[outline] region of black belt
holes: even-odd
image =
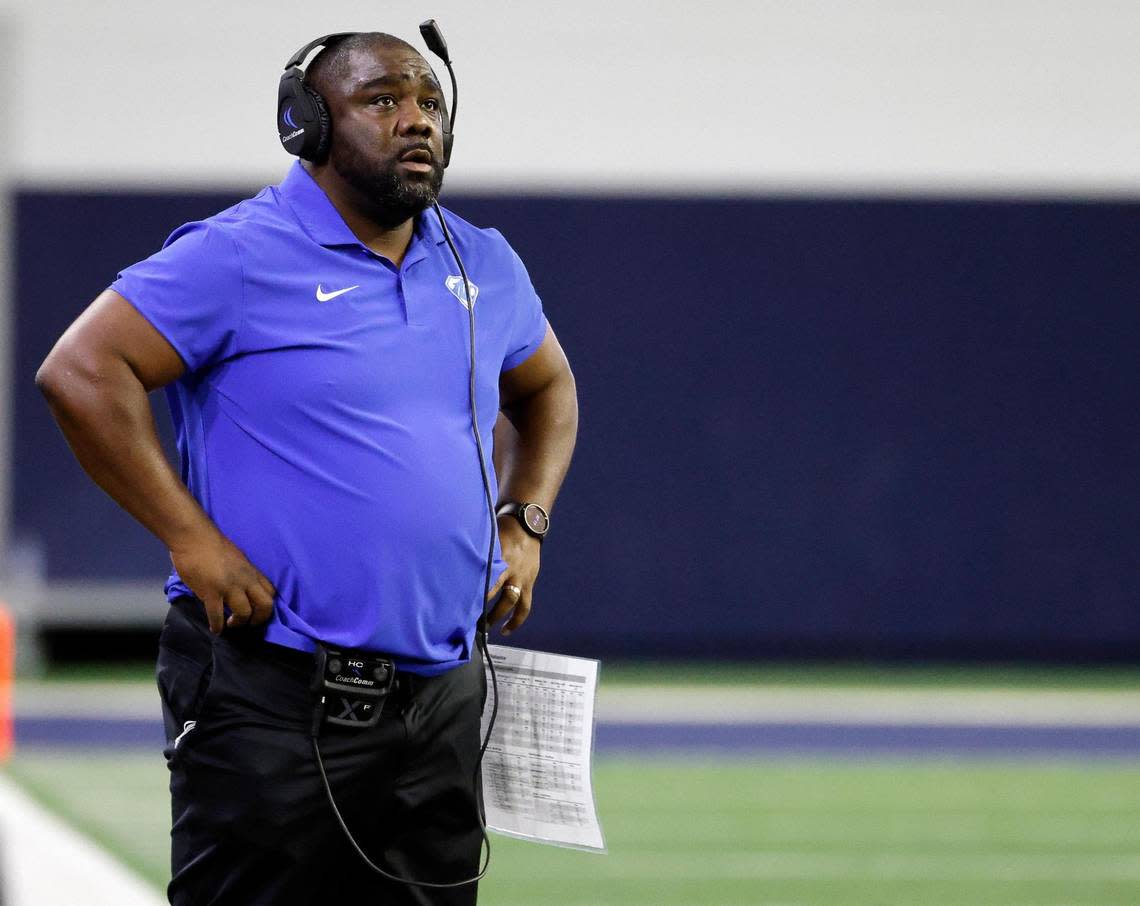
[[[243,626],[225,630],[222,641],[246,653],[275,662],[303,676],[308,681],[312,681],[318,667],[318,657],[316,652],[309,652],[266,641],[263,627]],[[344,650],[343,655],[350,657],[358,655],[364,658],[383,658],[391,664],[392,674],[391,683],[384,701],[383,711],[400,710],[431,678],[398,669],[390,656],[380,653]],[[204,606],[201,601],[192,596],[180,596],[170,604],[177,608],[191,621],[199,625],[205,636],[207,624]]]
[[[239,639],[227,633],[228,641],[263,658],[280,664],[313,680],[321,662],[316,652],[309,652],[270,642],[255,637]],[[387,713],[401,710],[430,679],[398,668],[389,656],[370,652],[342,650],[339,657],[346,662],[346,673],[350,673],[347,663],[359,656],[369,659],[383,658],[390,666],[392,674],[387,692],[383,697],[382,710]]]

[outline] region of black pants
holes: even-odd
[[[157,675],[165,719],[172,795],[172,879],[167,892],[173,906],[283,906],[351,902],[367,906],[457,906],[476,903],[476,884],[439,890],[386,881],[366,866],[337,825],[318,773],[310,744],[312,656],[265,643],[253,633],[228,631],[217,639],[209,633],[201,603],[190,597],[172,602],[161,636]],[[379,725],[364,730],[326,726],[320,732],[321,753],[336,802],[362,850],[389,873],[424,881],[454,881],[474,876],[478,871],[481,837],[476,810],[481,807],[473,779],[478,757],[480,716],[486,689],[481,661],[477,653],[470,663],[437,677],[412,677],[386,704]]]

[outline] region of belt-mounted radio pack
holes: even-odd
[[[390,659],[372,654],[331,648],[318,644],[315,659],[316,664],[312,685],[314,697],[313,734],[316,735],[322,722],[339,726],[358,728],[373,727],[380,721],[385,697],[393,690],[396,673],[395,666]]]
[[[319,738],[322,725],[327,724],[356,729],[363,729],[376,726],[382,717],[385,700],[396,688],[396,667],[391,659],[369,653],[329,647],[318,642],[315,653],[315,668],[311,684],[313,696],[313,711],[310,740],[321,781],[334,815],[352,848],[373,871],[392,881],[420,887],[446,889],[475,883],[485,875],[489,861],[489,843],[481,810],[477,813],[481,831],[488,855],[477,875],[457,881],[434,882],[405,877],[388,872],[368,857],[354,837],[336,803],[320,753]],[[480,761],[485,747],[480,749]]]

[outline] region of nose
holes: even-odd
[[[399,131],[402,136],[431,136],[436,127],[437,123],[422,107],[416,100],[410,100],[404,103],[399,122]]]

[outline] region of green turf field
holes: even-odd
[[[703,761],[649,757],[633,760],[601,759],[596,770],[597,791],[610,854],[602,856],[561,850],[495,837],[492,867],[479,901],[490,906],[727,906],[733,904],[780,906],[968,906],[1132,906],[1140,902],[1140,763],[1027,761],[975,762],[732,759]],[[159,756],[118,753],[51,754],[23,752],[7,770],[38,798],[104,843],[157,886],[165,881],[168,825],[165,769]]]

